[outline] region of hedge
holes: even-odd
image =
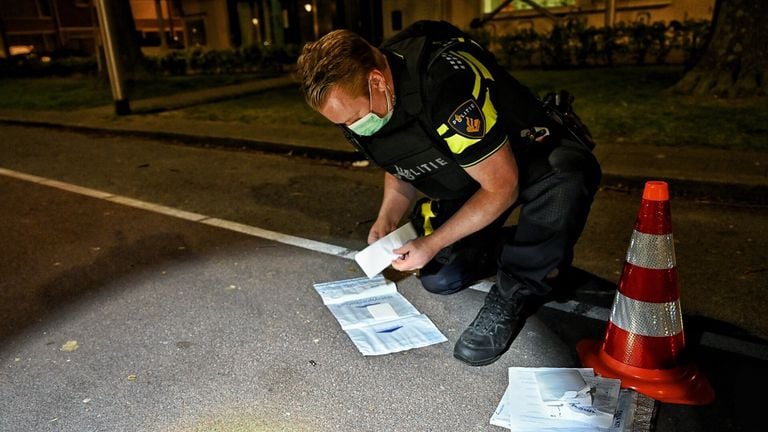
[[[562,25],[556,25],[550,33],[539,33],[529,29],[506,35],[494,39],[482,34],[474,34],[495,52],[501,63],[509,67],[531,67],[562,68],[600,66],[612,66],[620,64],[667,64],[671,53],[676,52],[680,54],[676,62],[688,65],[697,58],[704,47],[710,28],[710,22],[706,20],[687,20],[682,22],[629,23],[621,22],[611,28],[587,27],[583,22],[569,21]]]
[[[268,46],[252,45],[238,49],[206,50],[199,48],[183,51],[172,51],[158,57],[147,57],[152,69],[160,74],[171,75],[206,74],[211,75],[266,71],[272,71],[281,72],[284,66],[295,63],[298,56],[298,47],[293,45],[281,46]]]
[[[479,41],[493,50],[503,65],[510,67],[570,68],[575,67],[608,66],[623,64],[666,64],[672,52],[681,52],[682,62],[688,64],[697,58],[703,48],[710,30],[710,22],[705,20],[672,21],[668,24],[659,21],[651,24],[622,22],[611,28],[586,27],[583,22],[574,20],[555,26],[550,33],[539,33],[530,29],[493,38],[485,31],[471,31]],[[281,72],[286,65],[294,64],[300,51],[297,45],[275,46],[253,45],[237,49],[209,50],[199,49],[169,51],[161,56],[146,56],[146,68],[159,75],[223,74],[266,71]],[[45,62],[34,56],[0,59],[0,77],[33,77],[97,73],[96,59],[78,57],[58,58]]]
[[[161,56],[145,56],[145,65],[148,70],[159,75],[226,74],[260,72],[281,72],[286,65],[294,64],[298,56],[298,46],[262,46],[254,45],[238,49],[208,50],[197,48],[190,50],[172,50]],[[40,77],[49,76],[67,76],[75,74],[97,74],[98,67],[95,57],[72,57],[57,59],[43,59],[34,55],[0,58],[0,78]]]

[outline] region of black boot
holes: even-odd
[[[472,366],[481,366],[490,364],[497,360],[509,347],[524,325],[526,316],[523,312],[526,301],[525,297],[517,293],[510,299],[501,298],[497,285],[493,285],[485,300],[485,303],[474,320],[462,334],[456,343],[454,350],[454,357]]]

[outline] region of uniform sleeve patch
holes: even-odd
[[[474,99],[469,99],[458,107],[450,116],[447,121],[448,125],[459,134],[468,138],[472,138],[479,139],[485,137],[486,129],[485,119],[482,111]]]

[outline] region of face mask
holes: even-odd
[[[351,130],[351,131],[361,136],[371,136],[380,130],[391,119],[393,112],[386,87],[385,88],[385,95],[387,102],[387,112],[382,118],[372,112],[372,94],[370,85],[370,81],[368,81],[369,95],[369,113],[347,127]]]

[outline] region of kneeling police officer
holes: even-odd
[[[452,294],[495,272],[496,280],[476,318],[458,338],[453,356],[473,366],[491,364],[508,349],[529,316],[552,289],[551,276],[570,268],[575,244],[583,229],[601,176],[588,131],[584,128],[559,95],[544,103],[500,66],[490,54],[460,30],[445,22],[419,21],[376,48],[349,30],[336,30],[304,46],[297,67],[307,104],[341,128],[347,139],[371,161],[386,170],[381,208],[368,236],[369,244],[393,231],[408,212],[420,236],[394,252],[400,256],[391,266],[400,271],[418,271],[423,288],[438,294]],[[504,227],[512,210],[520,207],[517,227]],[[419,191],[425,196],[412,207]]]

